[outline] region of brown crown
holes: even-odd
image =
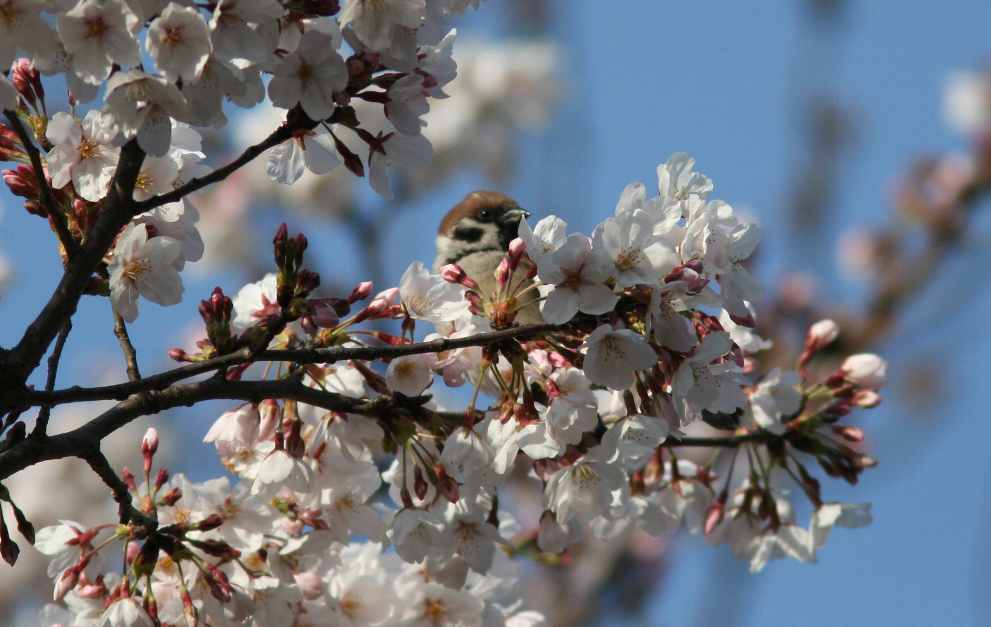
[[[479,190],[469,193],[463,200],[452,208],[443,219],[438,229],[438,234],[449,235],[453,232],[455,226],[463,217],[477,217],[479,212],[483,209],[508,208],[520,207],[515,200],[499,192]]]

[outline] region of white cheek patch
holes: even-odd
[[[444,261],[452,256],[452,250],[456,244],[453,240],[445,235],[438,235],[436,239],[436,248],[437,254],[433,266],[433,270],[438,273],[443,265],[445,265]]]

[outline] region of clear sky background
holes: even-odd
[[[862,291],[836,270],[834,246],[843,230],[883,223],[891,184],[916,156],[967,148],[942,122],[942,88],[951,69],[976,67],[991,57],[991,3],[983,1],[897,2],[887,0],[848,2],[839,21],[823,31],[812,27],[807,2],[771,0],[761,2],[583,1],[552,1],[550,32],[564,48],[566,92],[550,128],[542,136],[524,138],[516,175],[505,189],[538,215],[554,212],[568,219],[573,229],[587,232],[612,210],[623,186],[636,179],[655,186],[654,167],[674,151],[689,151],[716,184],[716,196],[755,214],[765,230],[759,273],[770,286],[786,271],[807,271],[817,275],[822,293],[835,302],[856,305]],[[853,491],[831,482],[823,485],[827,496],[874,502],[875,524],[864,530],[837,530],[815,566],[776,561],[755,577],[724,548],[708,548],[697,538],[683,537],[668,558],[663,586],[648,602],[646,616],[628,620],[611,613],[602,624],[699,625],[962,625],[991,623],[988,582],[991,455],[991,429],[983,405],[991,305],[986,282],[988,230],[981,227],[968,236],[969,254],[946,267],[948,289],[936,288],[911,310],[906,325],[878,350],[890,359],[893,382],[880,409],[858,415],[882,464]],[[790,235],[788,204],[793,177],[805,159],[801,106],[809,93],[830,94],[850,113],[854,137],[837,165],[836,198],[813,246]],[[0,249],[15,263],[16,283],[0,305],[0,346],[13,344],[55,285],[59,270],[45,226],[1,190]],[[385,236],[385,268],[394,282],[412,259],[432,260],[434,228],[445,209],[469,190],[489,184],[479,175],[465,174],[401,213]],[[59,381],[83,384],[124,380],[107,301],[84,300]],[[195,316],[195,304],[217,283],[234,292],[248,277],[228,271],[204,281],[186,272],[187,301],[166,311],[144,301],[133,333],[146,373],[165,367],[164,351]],[[360,278],[345,232],[328,222],[290,217],[296,228],[306,227],[322,272],[344,284]],[[202,479],[219,469],[210,450],[196,443],[209,424],[200,412],[177,412],[167,417],[202,455],[179,466]],[[942,395],[927,405],[905,394],[904,373],[921,361],[933,361],[943,372]],[[490,3],[461,30],[521,36]],[[287,215],[274,209],[258,216],[257,234],[266,247],[274,226]]]

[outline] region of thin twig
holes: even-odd
[[[119,506],[119,516],[121,523],[125,524],[130,522],[139,523],[153,529],[157,527],[157,521],[133,507],[131,495],[126,483],[122,480],[112,468],[108,460],[98,447],[93,447],[79,452],[78,457],[84,460],[112,491],[115,500]]]
[[[71,259],[79,251],[79,245],[68,229],[64,213],[55,201],[54,193],[49,185],[41,159],[39,151],[28,134],[27,130],[15,111],[5,110],[4,113],[11,127],[18,136],[30,159],[37,184],[41,193],[41,201],[61,243],[66,252],[67,257]]]
[[[435,418],[458,424],[465,418],[463,412],[435,412],[424,407],[430,396],[402,397],[354,398],[306,386],[298,379],[270,381],[227,381],[222,378],[213,377],[196,383],[175,384],[161,391],[149,391],[133,395],[73,431],[47,437],[28,438],[0,454],[0,481],[39,462],[73,456],[81,457],[97,447],[103,439],[141,416],[157,413],[180,406],[190,406],[207,400],[237,400],[258,403],[266,399],[283,399],[294,400],[331,411],[368,416],[384,422],[413,419],[420,422]],[[664,447],[691,446],[709,446],[732,447],[743,443],[776,437],[763,431],[716,438],[669,438]]]
[[[53,391],[56,379],[57,371],[63,349],[72,326],[70,320],[67,320],[63,329],[58,336],[53,350],[48,361],[48,373],[45,387],[45,391],[49,393]],[[32,435],[38,434],[42,435],[46,434],[52,406],[51,403],[41,406]]]
[[[141,380],[140,372],[137,361],[137,355],[128,333],[125,322],[120,314],[116,310],[113,313],[115,323],[114,326],[114,333],[117,338],[124,356],[126,364],[126,369],[129,381],[136,382]]]
[[[443,338],[426,342],[398,345],[269,350],[263,350],[253,355],[249,349],[243,348],[233,353],[212,359],[190,364],[132,382],[99,387],[85,388],[76,386],[50,392],[27,390],[10,396],[13,402],[30,406],[48,403],[56,405],[74,402],[104,400],[123,400],[134,394],[149,391],[159,391],[178,381],[254,360],[292,362],[301,364],[318,363],[332,363],[349,360],[370,360],[426,353],[437,353],[460,348],[487,345],[510,338],[523,339],[558,329],[556,325],[540,324],[495,331],[459,338]]]
[[[141,202],[135,203],[133,216],[150,210],[162,205],[175,202],[207,186],[225,179],[236,171],[256,158],[265,151],[291,138],[294,132],[305,127],[305,122],[298,122],[294,124],[287,122],[274,131],[270,135],[260,142],[247,148],[244,152],[231,162],[201,177],[194,178],[183,185],[167,193],[155,196]]]

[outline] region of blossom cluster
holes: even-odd
[[[198,130],[225,127],[229,105],[248,109],[268,103],[288,114],[281,118],[293,131],[271,151],[267,171],[275,182],[294,183],[306,170],[322,176],[339,167],[367,180],[381,195],[391,196],[389,174],[395,168],[420,169],[431,160],[432,146],[422,133],[431,100],[447,98],[444,88],[457,74],[452,54],[456,31],[446,26],[449,19],[480,2],[459,0],[352,0],[343,7],[335,0],[283,4],[274,0],[234,0],[204,4],[160,1],[88,0],[51,4],[27,0],[4,0],[0,30],[0,68],[11,67],[9,78],[0,75],[0,107],[26,126],[44,150],[45,176],[55,199],[44,203],[24,142],[9,126],[0,127],[0,159],[23,164],[4,173],[5,182],[14,194],[25,197],[28,210],[56,224],[64,221],[73,240],[84,241],[117,170],[123,145],[133,141],[146,157],[134,191],[135,202],[150,202],[154,210],[133,220],[110,255],[110,286],[116,311],[127,321],[135,320],[137,294],[161,305],[173,305],[181,299],[182,284],[178,273],[186,261],[198,261],[204,252],[196,227],[197,213],[184,196],[171,204],[157,199],[206,174]],[[68,111],[49,112],[43,76],[62,75],[68,90]]]
[[[794,370],[760,371],[756,355],[770,345],[754,332],[756,283],[743,265],[758,243],[757,226],[741,219],[727,203],[707,198],[714,186],[687,155],[676,154],[658,168],[658,194],[651,196],[640,182],[624,189],[614,211],[588,235],[568,232],[563,219],[548,215],[532,227],[524,221],[498,269],[490,293],[453,263],[435,273],[415,261],[396,286],[377,293],[365,282],[340,299],[313,296],[320,277],[303,267],[307,239],[281,228],[274,239],[275,272],[227,297],[219,287],[199,307],[207,333],[193,354],[175,348],[172,358],[193,363],[245,350],[394,348],[388,358],[320,360],[287,357],[276,370],[243,364],[224,373],[228,380],[294,380],[319,399],[274,397],[235,406],[215,420],[205,437],[232,475],[200,483],[152,469],[158,434],[149,431],[142,443],[144,484],[124,472],[135,514],[125,523],[88,527],[69,521],[39,531],[37,546],[51,557],[57,604],[45,608],[46,625],[189,623],[271,625],[537,625],[543,617],[521,607],[517,556],[567,554],[577,543],[616,537],[636,527],[657,536],[685,528],[747,560],[754,572],[780,556],[813,562],[833,527],[869,524],[870,506],[825,500],[814,468],[852,483],[877,462],[863,450],[864,431],[843,421],[855,408],[877,406],[887,367],[876,355],[856,354],[825,370],[823,354],[840,333],[836,324],[825,319],[810,327]],[[531,526],[517,522],[505,489],[519,479],[542,491],[542,514]],[[443,386],[471,388],[471,400],[464,411],[448,411],[431,396]],[[517,315],[537,302],[545,322],[534,335],[513,337]],[[418,324],[432,327],[423,340],[447,340],[448,348],[415,350]],[[400,334],[362,329],[363,322],[389,319],[400,321]],[[506,330],[499,342],[458,341]],[[801,523],[793,491],[812,513]],[[123,569],[103,557],[123,553]]]

